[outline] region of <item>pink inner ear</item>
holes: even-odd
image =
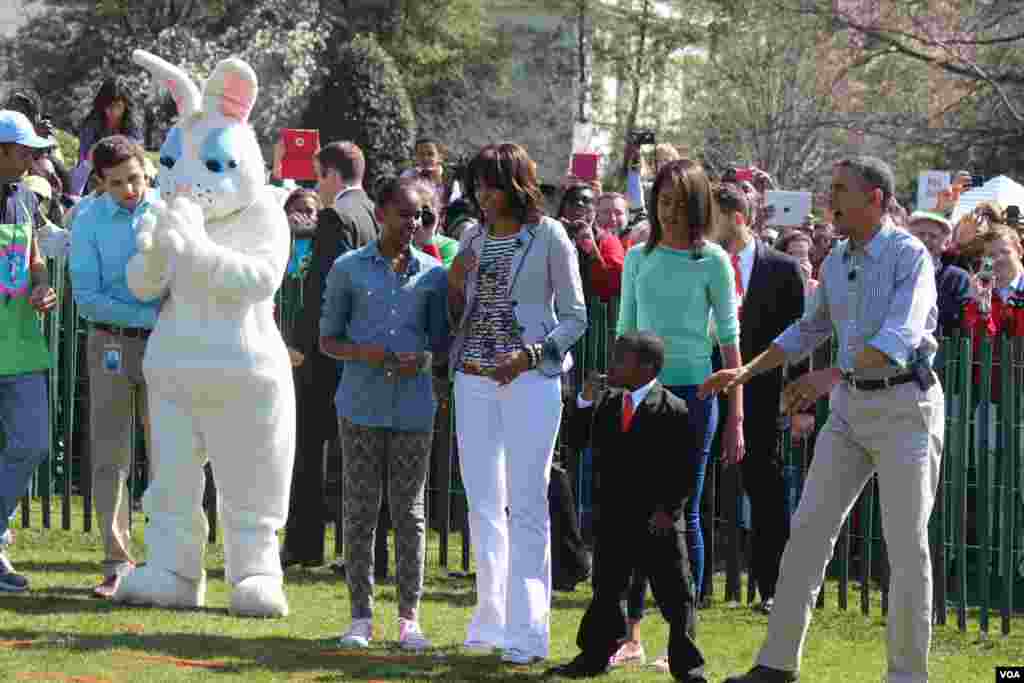
[[[234,73],[228,72],[224,78],[224,90],[221,102],[221,112],[226,116],[243,122],[247,120],[254,103],[254,95],[252,84],[246,79]]]
[[[183,108],[182,96],[175,81],[171,80],[168,80],[163,83],[170,93],[176,105],[179,114],[182,112]]]

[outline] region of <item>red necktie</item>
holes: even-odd
[[[629,431],[634,414],[633,398],[631,393],[628,392],[624,394],[623,401],[623,406],[621,426],[624,433]]]
[[[742,317],[742,305],[744,294],[742,275],[738,253],[737,254],[733,254],[731,258],[734,271],[735,281],[735,289],[738,301],[738,317]]]

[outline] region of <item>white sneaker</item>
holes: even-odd
[[[417,621],[407,619],[403,618],[399,618],[399,645],[401,649],[415,651],[420,651],[431,647],[431,643],[423,634]]]
[[[367,648],[372,639],[373,629],[371,617],[362,619],[353,619],[348,631],[343,634],[339,642],[339,647],[357,649]]]

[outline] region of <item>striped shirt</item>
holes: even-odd
[[[845,372],[853,372],[855,357],[868,345],[885,354],[893,367],[857,371],[858,378],[871,379],[893,376],[920,362],[932,363],[937,346],[934,335],[937,323],[937,293],[932,259],[923,244],[907,232],[886,222],[866,245],[854,247],[848,239],[835,246],[822,265],[820,283],[803,318],[792,325],[774,341],[786,352],[788,363],[797,362],[834,334],[838,335],[838,367]]]
[[[510,237],[500,238],[487,237],[481,252],[479,267],[477,273],[477,302],[470,317],[468,332],[460,363],[478,365],[482,369],[494,369],[497,365],[496,358],[501,354],[514,352],[522,349],[523,345],[512,303],[508,297],[513,256],[520,243],[519,234]]]

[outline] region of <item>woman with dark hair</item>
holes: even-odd
[[[549,648],[551,580],[550,523],[547,494],[554,447],[562,413],[561,374],[573,364],[568,351],[585,332],[587,321],[576,251],[560,223],[543,215],[543,199],[537,181],[535,164],[521,146],[509,143],[484,147],[470,165],[469,197],[479,205],[486,220],[465,228],[460,241],[460,251],[449,272],[449,309],[455,325],[449,363],[453,373],[461,473],[466,490],[477,571],[477,603],[464,647],[479,652],[502,647],[504,662],[527,664],[547,656]]]
[[[714,220],[710,182],[702,166],[685,158],[663,165],[656,178],[652,192],[651,230],[646,245],[631,248],[625,259],[617,333],[621,335],[635,330],[650,331],[663,338],[666,345],[665,364],[658,378],[670,391],[686,401],[700,441],[696,448],[679,455],[696,460],[697,482],[680,482],[680,486],[694,490],[685,510],[685,534],[698,600],[703,580],[704,556],[700,509],[705,470],[718,421],[718,406],[715,398],[697,399],[697,388],[712,373],[711,350],[717,336],[725,367],[739,367],[739,303],[730,258],[723,248],[709,240]],[[723,464],[738,464],[744,455],[742,394],[735,392],[730,396],[730,412],[723,440]],[[712,319],[717,332],[711,333]]]
[[[80,195],[88,180],[91,169],[90,152],[95,142],[106,137],[117,134],[124,135],[141,144],[142,138],[140,130],[135,120],[131,93],[124,81],[119,78],[109,78],[103,82],[95,96],[89,113],[83,121],[79,131],[79,158],[71,179],[71,194]]]

